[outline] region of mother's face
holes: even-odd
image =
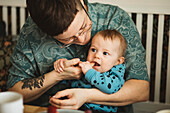
[[[90,39],[91,35],[91,31],[92,23],[88,16],[87,15],[85,11],[86,10],[81,9],[76,15],[73,21],[68,28],[67,31],[66,31],[59,35],[54,37],[55,38],[59,41],[67,45],[68,43],[68,45],[73,44],[84,45],[88,43]]]

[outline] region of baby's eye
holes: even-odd
[[[104,55],[109,55],[109,53],[107,52],[103,52]]]
[[[96,52],[96,49],[92,48],[92,50],[91,48],[92,52]]]

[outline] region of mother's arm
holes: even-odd
[[[93,103],[109,105],[118,106],[122,106],[130,104],[137,102],[147,101],[149,97],[149,82],[142,80],[131,79],[131,80],[126,81],[123,87],[117,92],[113,94],[108,94],[104,93],[97,89],[85,89],[81,88],[69,89],[58,92],[55,96],[50,99],[50,103],[55,106],[59,108],[68,109],[77,109],[81,107],[84,103]],[[66,96],[69,98],[65,100],[59,100],[60,97],[63,97]]]
[[[10,91],[14,91],[18,92],[22,94],[24,98],[24,102],[29,102],[34,100],[38,98],[39,97],[49,89],[57,83],[62,80],[62,79],[57,72],[53,71],[50,72],[44,75],[37,78],[33,78],[25,79],[16,83],[14,86],[8,89]],[[41,81],[41,85],[40,83]]]
[[[74,65],[78,63],[81,60],[77,59],[73,59],[71,60],[67,60],[65,63],[65,67],[66,67],[63,72],[64,73],[58,73],[54,70],[42,76],[40,76],[36,78],[28,78],[18,82],[15,85],[8,89],[10,91],[14,91],[18,92],[22,94],[24,98],[24,102],[28,102],[32,101],[36,99],[46,92],[46,91],[59,82],[63,80],[78,79],[81,77],[81,71],[80,67],[74,67]]]
[[[127,81],[126,81],[122,88],[117,92],[111,95],[108,95],[106,99],[105,98],[106,103],[104,101],[104,103],[100,100],[105,99],[101,97],[100,97],[98,101],[99,102],[94,102],[94,103],[110,105],[117,106],[122,106],[130,104],[137,102],[147,101],[149,98],[149,82],[144,80],[140,80],[132,79]],[[95,96],[93,97],[91,97],[90,100],[94,101]],[[108,102],[110,103],[107,103]]]

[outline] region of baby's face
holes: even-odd
[[[119,51],[118,50],[120,42],[117,40],[111,41],[113,40],[107,39],[104,40],[102,36],[98,35],[95,35],[92,40],[91,46],[88,53],[87,61],[95,63],[95,66],[94,64],[93,69],[102,73],[107,71],[111,69],[113,66],[118,64],[118,57],[119,59],[118,53]]]

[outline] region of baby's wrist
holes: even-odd
[[[85,70],[84,73],[85,74],[91,69],[93,68],[89,68]]]

